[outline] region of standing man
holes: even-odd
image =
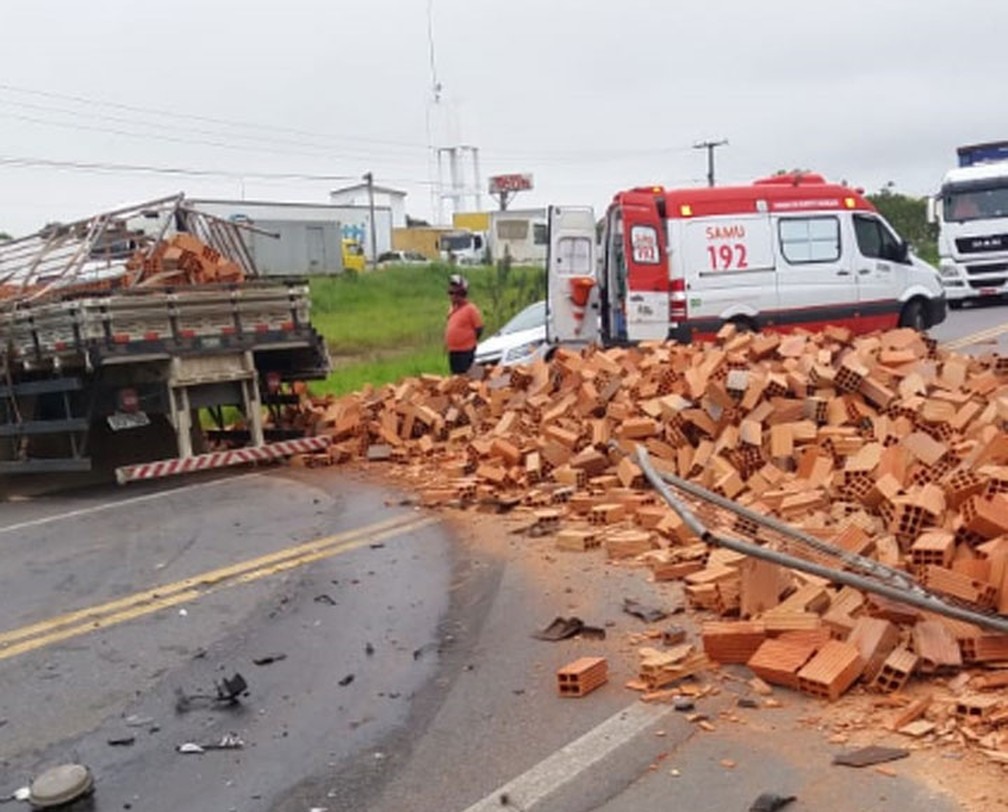
[[[467,299],[468,281],[459,274],[452,274],[449,280],[448,292],[451,302],[445,329],[445,346],[448,353],[451,374],[465,374],[472,366],[478,341],[483,331],[483,321],[479,308]]]

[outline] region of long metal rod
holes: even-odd
[[[1008,633],[1008,617],[986,614],[947,603],[937,596],[923,589],[913,591],[881,583],[857,574],[820,565],[755,544],[727,537],[711,532],[693,514],[689,507],[672,494],[668,486],[654,469],[644,448],[637,446],[636,462],[650,483],[666,502],[682,519],[689,529],[705,542],[717,545],[751,557],[757,558],[824,578],[834,583],[850,586],[928,611],[1002,633]]]
[[[861,570],[874,576],[883,578],[902,588],[920,590],[919,586],[908,578],[906,573],[871,559],[828,544],[773,517],[758,513],[746,507],[684,479],[668,473],[662,472],[657,474],[666,482],[695,497],[711,503],[759,525],[766,527],[827,555],[837,557],[850,567]]]

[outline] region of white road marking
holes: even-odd
[[[672,711],[668,705],[649,704],[638,702],[616,714],[578,739],[564,746],[546,759],[468,808],[465,812],[501,812],[501,796],[506,794],[510,802],[509,808],[528,810],[566,784],[574,782],[583,773]]]
[[[262,474],[253,472],[236,476],[224,478],[207,482],[196,483],[172,489],[93,506],[73,510],[63,513],[0,527],[0,534],[16,531],[113,509],[137,504],[199,488],[206,488],[228,483],[247,478],[263,476]]]

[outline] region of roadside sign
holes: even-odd
[[[489,194],[499,194],[503,192],[513,192],[529,190],[533,189],[533,176],[529,173],[515,173],[493,176],[489,177]]]

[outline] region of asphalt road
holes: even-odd
[[[0,796],[11,792],[49,765],[71,761],[90,765],[98,786],[89,810],[304,812],[314,810],[470,812],[493,809],[626,812],[639,809],[742,810],[764,789],[799,796],[789,810],[847,809],[957,809],[956,803],[909,779],[828,766],[832,751],[819,731],[794,724],[805,705],[796,698],[779,711],[736,709],[741,682],[726,681],[718,694],[698,703],[718,729],[708,734],[666,705],[646,706],[620,684],[634,669],[634,646],[625,642],[644,625],[619,609],[626,596],[670,610],[682,601],[675,585],[648,583],[641,572],[554,553],[548,541],[486,529],[463,514],[458,522],[420,512],[400,494],[340,470],[274,469],[121,489],[105,487],[0,503],[0,685]],[[583,700],[557,698],[554,669],[581,655],[608,655],[614,680]],[[555,617],[575,613],[609,632],[606,643],[578,640],[546,643],[529,637]],[[934,336],[943,342],[999,325],[1008,315],[1002,307],[956,311]],[[214,700],[222,681],[237,674],[248,682],[248,693],[232,704]],[[231,733],[242,739],[242,748],[180,754],[179,744],[215,744]]]

